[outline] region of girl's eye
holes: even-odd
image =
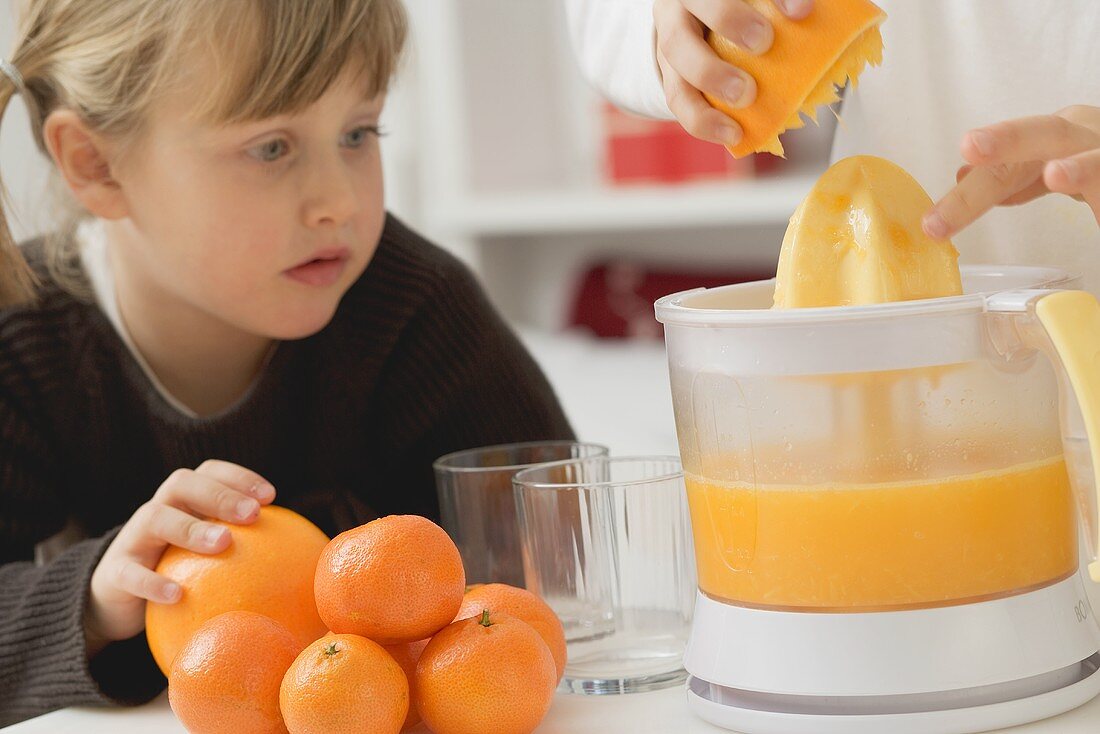
[[[362,146],[370,136],[380,136],[384,134],[378,126],[361,126],[345,134],[342,144],[346,147],[355,148]]]
[[[253,157],[263,162],[273,162],[283,157],[288,152],[289,146],[287,142],[283,139],[274,139],[252,148],[249,152]]]

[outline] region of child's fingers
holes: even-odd
[[[743,133],[739,125],[726,115],[708,104],[700,92],[681,78],[676,71],[659,58],[664,76],[662,81],[669,108],[685,130],[696,138],[724,145],[736,145],[741,139]]]
[[[153,501],[174,506],[201,517],[210,517],[240,524],[250,522],[257,516],[260,506],[258,501],[208,475],[185,469],[179,469],[172,473],[155,493]]]
[[[157,551],[152,555],[159,558],[164,542],[204,554],[211,554],[220,552],[226,548],[232,540],[230,531],[223,526],[213,523],[200,520],[188,513],[169,505],[157,502],[149,502],[141,509],[141,523],[138,529],[138,543],[152,548],[141,547],[133,549],[141,557],[147,557],[146,550]]]
[[[660,9],[655,5],[655,13],[661,15],[661,32],[658,47],[667,62],[690,86],[724,100],[730,107],[737,108],[748,106],[756,99],[756,82],[751,76],[734,66],[723,61],[705,41],[699,22],[680,6],[670,5]]]
[[[1026,163],[976,167],[963,177],[952,190],[945,195],[922,220],[923,229],[929,236],[942,239],[950,237],[972,222],[988,210],[1021,191],[1039,177],[1041,164],[1034,162]]]
[[[773,28],[766,18],[742,0],[682,0],[683,6],[706,26],[736,44],[755,54],[762,54],[770,48],[774,39]]]
[[[1060,160],[1050,161],[1044,166],[1042,180],[1049,190],[1081,198],[1088,203],[1100,224],[1100,148]]]
[[[158,574],[133,560],[126,559],[121,561],[117,571],[114,575],[116,587],[133,596],[151,601],[170,604],[178,601],[183,591],[178,584]]]
[[[215,479],[226,485],[254,498],[262,504],[267,504],[273,500],[276,492],[273,485],[257,473],[239,465],[219,460],[206,460],[195,471]]]
[[[1016,119],[973,130],[965,135],[960,147],[963,157],[969,162],[976,165],[987,165],[1062,158],[1086,150],[1100,146],[1100,134],[1058,115],[1042,115]]]

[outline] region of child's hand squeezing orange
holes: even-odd
[[[146,600],[172,604],[180,599],[179,585],[153,572],[167,546],[174,545],[204,554],[218,554],[232,543],[231,532],[203,518],[214,518],[237,524],[248,524],[256,520],[261,505],[270,503],[275,497],[275,488],[261,476],[239,465],[210,459],[194,470],[178,469],[165,480],[151,499],[139,508],[121,529],[102,557],[92,576],[90,594],[84,621],[89,657],[111,642],[129,638],[143,630]]]
[[[756,96],[756,82],[749,74],[721,59],[707,43],[704,36],[705,28],[710,28],[755,54],[762,54],[772,46],[773,30],[767,19],[744,0],[655,0],[653,7],[657,60],[667,104],[682,126],[695,137],[723,145],[736,145],[743,135],[738,123],[710,105],[703,96],[703,91],[724,100],[734,109],[751,105]],[[792,18],[804,18],[812,9],[812,0],[772,0],[782,13]]]
[[[1100,107],[1075,105],[1053,114],[1015,119],[970,131],[963,138],[960,151],[968,164],[959,169],[956,186],[941,199],[924,219],[924,229],[930,236],[944,238],[952,236],[994,206],[1022,204],[1050,192],[1066,194],[1088,203],[1100,224]]]

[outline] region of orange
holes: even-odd
[[[278,734],[287,732],[279,709],[279,691],[285,672],[294,661],[301,647],[295,637],[283,625],[264,615],[243,611],[235,611],[221,614],[205,622],[186,643],[175,658],[168,675],[168,695],[171,708],[187,730],[193,734]]]
[[[146,630],[149,647],[160,669],[167,673],[176,654],[193,633],[207,620],[224,612],[240,610],[262,613],[283,624],[300,641],[299,649],[321,636],[326,629],[317,612],[313,597],[313,577],[317,561],[328,540],[327,536],[307,519],[288,509],[271,505],[262,508],[257,520],[249,525],[220,524],[230,528],[233,540],[225,550],[215,555],[201,554],[175,546],[168,547],[155,570],[180,584],[184,593],[176,604],[148,603],[146,609]]]
[[[459,550],[444,530],[426,518],[414,515],[390,515],[341,533],[326,546],[317,564],[314,591],[320,615],[331,631],[361,635],[384,645],[417,641],[429,637],[453,620],[463,597],[465,577]]]
[[[411,703],[415,697],[415,667],[424,649],[430,640],[425,639],[415,642],[382,646],[394,659],[402,669],[408,679],[410,698],[410,706],[402,730],[407,730],[417,725],[421,720],[415,706]],[[331,632],[326,633],[325,638],[335,637],[335,633]]]
[[[471,586],[467,591],[456,619],[463,619],[480,615],[485,608],[517,618],[532,626],[548,646],[554,658],[559,682],[564,672],[567,654],[564,631],[561,621],[551,608],[539,597],[528,590],[500,583]]]
[[[434,636],[422,653],[416,668],[416,705],[423,720],[435,734],[527,734],[535,729],[549,710],[558,680],[554,659],[542,638],[530,625],[519,619],[485,609],[480,616],[454,622]]]
[[[363,637],[347,634],[335,634],[318,640],[305,648],[292,663],[283,678],[279,696],[281,711],[290,734],[396,734],[401,730],[410,705],[409,688],[406,676],[401,667],[380,645]]]
[[[739,144],[727,147],[736,158],[755,152],[767,152],[783,156],[783,148],[777,137],[786,130],[803,127],[802,114],[816,121],[816,107],[838,101],[837,87],[842,87],[850,79],[854,87],[865,64],[879,65],[882,57],[882,41],[878,26],[887,18],[884,12],[868,0],[831,0],[815,3],[810,14],[802,20],[792,20],[783,15],[772,0],[746,0],[759,12],[768,18],[774,29],[774,43],[763,55],[755,55],[713,31],[707,31],[707,41],[720,57],[750,74],[757,83],[757,95],[753,104],[741,109],[733,109],[722,99],[705,94],[709,103],[737,121],[745,133]]]
[[[405,673],[409,684],[410,702],[415,699],[416,694],[415,677],[415,669],[420,656],[430,640],[425,639],[415,642],[384,646],[385,650],[393,657]],[[410,729],[420,723],[421,719],[416,707],[410,703],[408,714],[403,725],[402,730]]]

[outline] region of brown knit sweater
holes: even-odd
[[[0,313],[0,726],[71,705],[141,703],[157,695],[166,684],[148,652],[144,634],[109,646],[88,663],[82,623],[91,574],[118,529],[173,470],[212,458],[228,460],[255,470],[275,484],[278,503],[307,516],[330,536],[381,515],[410,512],[438,518],[431,462],[441,454],[464,448],[503,442],[572,437],[570,428],[543,374],[487,301],[471,274],[458,262],[390,217],[372,263],[343,299],[332,323],[311,338],[282,342],[249,394],[222,415],[189,419],[164,402],[98,306],[71,297],[47,279],[37,304]],[[41,566],[34,562],[35,545],[59,532],[68,522],[86,537]],[[40,247],[29,245],[28,256],[42,273]]]

